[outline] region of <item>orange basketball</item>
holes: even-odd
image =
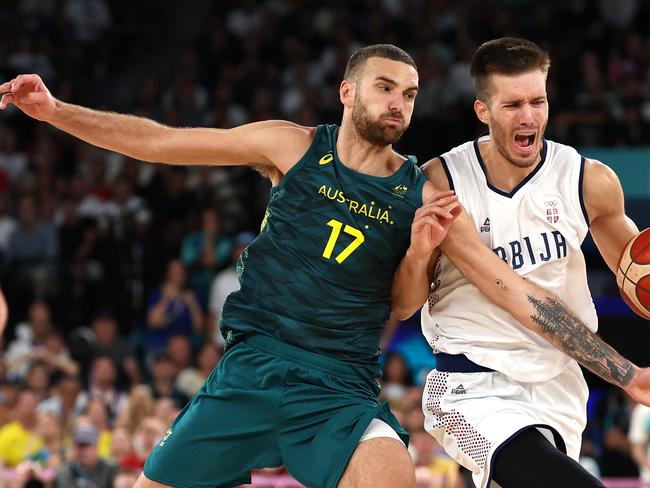
[[[617,282],[621,295],[629,307],[639,315],[644,318],[650,320],[650,228],[643,231],[633,238],[628,244],[620,257],[616,275]]]

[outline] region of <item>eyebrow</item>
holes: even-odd
[[[383,81],[395,86],[398,85],[396,81],[392,79],[382,75],[380,75],[375,78],[375,81]],[[402,91],[418,91],[419,87],[417,85],[413,85]]]
[[[519,98],[515,99],[508,99],[501,102],[505,105],[512,104],[519,104],[525,101],[526,100],[522,98]],[[530,100],[531,102],[542,101],[547,99],[547,96],[539,96]]]

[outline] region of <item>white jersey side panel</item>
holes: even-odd
[[[581,199],[582,176],[584,161],[573,148],[545,140],[541,164],[509,195],[488,185],[478,147],[487,137],[458,146],[441,157],[459,199],[471,217],[484,243],[521,276],[560,297],[579,318],[593,331],[597,331],[597,317],[587,282],[585,262],[580,246],[588,231],[585,211]],[[438,262],[430,296],[422,311],[422,331],[434,350],[454,354],[463,354],[476,363],[501,372],[518,381],[543,381],[558,375],[572,360],[537,334],[525,328],[508,313],[488,300],[476,287],[468,282],[443,254]]]

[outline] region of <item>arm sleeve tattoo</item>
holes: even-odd
[[[594,373],[611,383],[622,387],[628,385],[634,376],[634,365],[591,331],[560,302],[556,298],[546,297],[542,300],[528,294],[528,301],[535,308],[535,314],[530,316],[534,323],[539,326],[541,334],[561,350]]]

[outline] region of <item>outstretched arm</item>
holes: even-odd
[[[463,211],[452,223],[445,239],[439,247],[471,284],[478,287],[487,298],[508,312],[524,326],[542,336],[556,347],[605,380],[622,388],[639,402],[650,405],[650,372],[646,369],[639,369],[596,335],[555,295],[520,277],[504,262],[483,244],[475,227],[467,213]],[[437,167],[439,163],[434,160],[424,168],[435,187],[446,188],[446,175]]]
[[[21,75],[16,78],[0,85],[0,110],[12,103],[30,117],[47,122],[55,127],[98,147],[124,154],[139,160],[175,164],[224,164],[243,165],[247,164],[277,168],[284,174],[296,163],[310,145],[313,137],[313,128],[304,127],[285,121],[266,121],[249,124],[231,129],[193,128],[172,128],[141,117],[94,110],[63,102],[54,98],[38,75]]]

